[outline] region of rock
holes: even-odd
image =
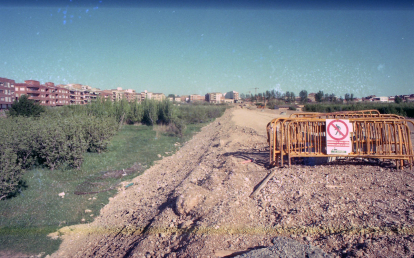
[[[89,209],[87,209],[86,208],[85,213],[91,213],[93,211]]]
[[[208,195],[209,191],[202,187],[195,185],[193,185],[184,190],[184,191],[176,200],[175,207],[176,211],[179,215],[183,215],[188,214],[191,210],[202,202],[205,198]]]

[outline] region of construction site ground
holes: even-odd
[[[126,188],[121,186],[117,195],[104,207],[93,223],[65,227],[50,236],[64,239],[59,250],[51,257],[230,257],[248,250],[273,246],[272,239],[283,237],[320,248],[333,257],[412,257],[414,253],[414,236],[413,232],[414,218],[414,177],[411,169],[396,170],[393,164],[363,160],[339,161],[313,166],[304,165],[300,161],[290,167],[278,168],[274,176],[254,198],[249,197],[256,187],[270,172],[267,168],[269,151],[267,146],[266,125],[273,118],[290,115],[276,110],[257,110],[237,107],[226,111],[224,115],[205,127],[176,153],[159,161],[142,175],[122,185],[134,184]]]

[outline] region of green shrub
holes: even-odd
[[[105,151],[109,143],[111,138],[116,134],[118,125],[116,120],[112,117],[104,117],[98,118],[94,117],[90,117],[89,123],[83,124],[85,133],[85,138],[88,142],[88,146],[87,150],[90,152],[97,152],[99,153]]]
[[[144,99],[146,100],[142,101],[141,105],[143,105],[144,115],[143,113],[143,118],[142,122],[148,125],[153,125],[157,122],[158,118],[158,114],[159,108],[158,102],[154,100]]]
[[[376,103],[364,102],[362,103],[343,104],[339,104],[317,103],[305,104],[303,111],[327,113],[325,112],[347,111],[368,110],[373,109],[378,110],[382,114],[394,114],[398,115],[405,116],[412,118],[414,117],[414,103],[402,103],[398,104],[394,103]]]
[[[40,105],[41,104],[37,103],[33,100],[28,99],[28,95],[22,95],[19,99],[14,101],[14,102],[9,110],[9,115],[12,116],[24,116],[28,117],[33,116],[38,116],[45,111],[45,107]]]
[[[0,201],[6,197],[16,191],[21,181],[22,171],[20,164],[18,162],[18,158],[16,153],[10,148],[3,148],[3,146],[0,146],[0,187]]]
[[[53,170],[63,166],[67,166],[79,169],[83,163],[85,151],[96,152],[101,152],[105,150],[111,138],[116,134],[118,124],[115,117],[96,117],[87,115],[84,109],[65,108],[60,110],[48,111],[35,119],[30,117],[11,117],[1,120],[0,127],[0,197],[6,196],[16,191],[20,183],[20,179],[25,170],[35,165],[41,165]]]
[[[130,103],[131,107],[130,111],[127,115],[127,117],[126,122],[129,124],[141,123],[142,119],[143,121],[144,111],[143,106],[135,100],[134,102]]]

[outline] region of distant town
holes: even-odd
[[[337,98],[334,94],[327,94],[323,95],[323,92],[313,93],[308,94],[304,90],[300,92],[298,98],[292,93],[282,94],[278,92],[270,92],[255,94],[240,94],[235,91],[231,91],[224,93],[217,92],[207,93],[204,96],[195,94],[189,95],[177,95],[171,94],[167,96],[162,93],[155,93],[145,90],[141,92],[137,92],[132,89],[122,89],[120,86],[115,89],[103,90],[86,85],[78,84],[55,85],[54,83],[50,82],[43,84],[35,80],[27,80],[23,83],[16,83],[14,80],[0,77],[0,110],[6,109],[10,108],[14,101],[19,99],[22,95],[26,95],[31,99],[44,106],[84,105],[98,98],[107,99],[114,101],[118,101],[123,99],[140,102],[146,99],[151,99],[161,101],[166,99],[176,102],[198,102],[221,103],[237,103],[247,99],[264,100],[268,97],[287,96],[290,103],[316,102],[320,102],[321,98],[327,98],[345,103],[350,101],[355,102],[369,101],[372,102],[396,102],[395,97],[400,101],[414,101],[414,94],[394,96],[383,96],[379,97],[372,95],[361,98],[354,98],[352,94],[346,94],[345,99],[341,97]]]

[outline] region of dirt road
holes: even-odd
[[[266,124],[280,112],[242,109],[227,110],[223,116],[207,126],[175,154],[162,160],[132,181],[134,185],[126,189],[120,188],[119,193],[106,205],[93,223],[62,228],[59,233],[63,241],[61,248],[51,257],[220,257],[263,246],[272,246],[272,238],[282,236],[319,247],[334,257],[411,257],[414,253],[413,233],[414,215],[414,177],[411,171],[397,171],[391,167],[363,163],[333,163],[317,166],[294,165],[290,168],[280,168],[275,175],[254,199],[248,197],[255,187],[268,173],[266,166],[268,159],[265,129]]]

